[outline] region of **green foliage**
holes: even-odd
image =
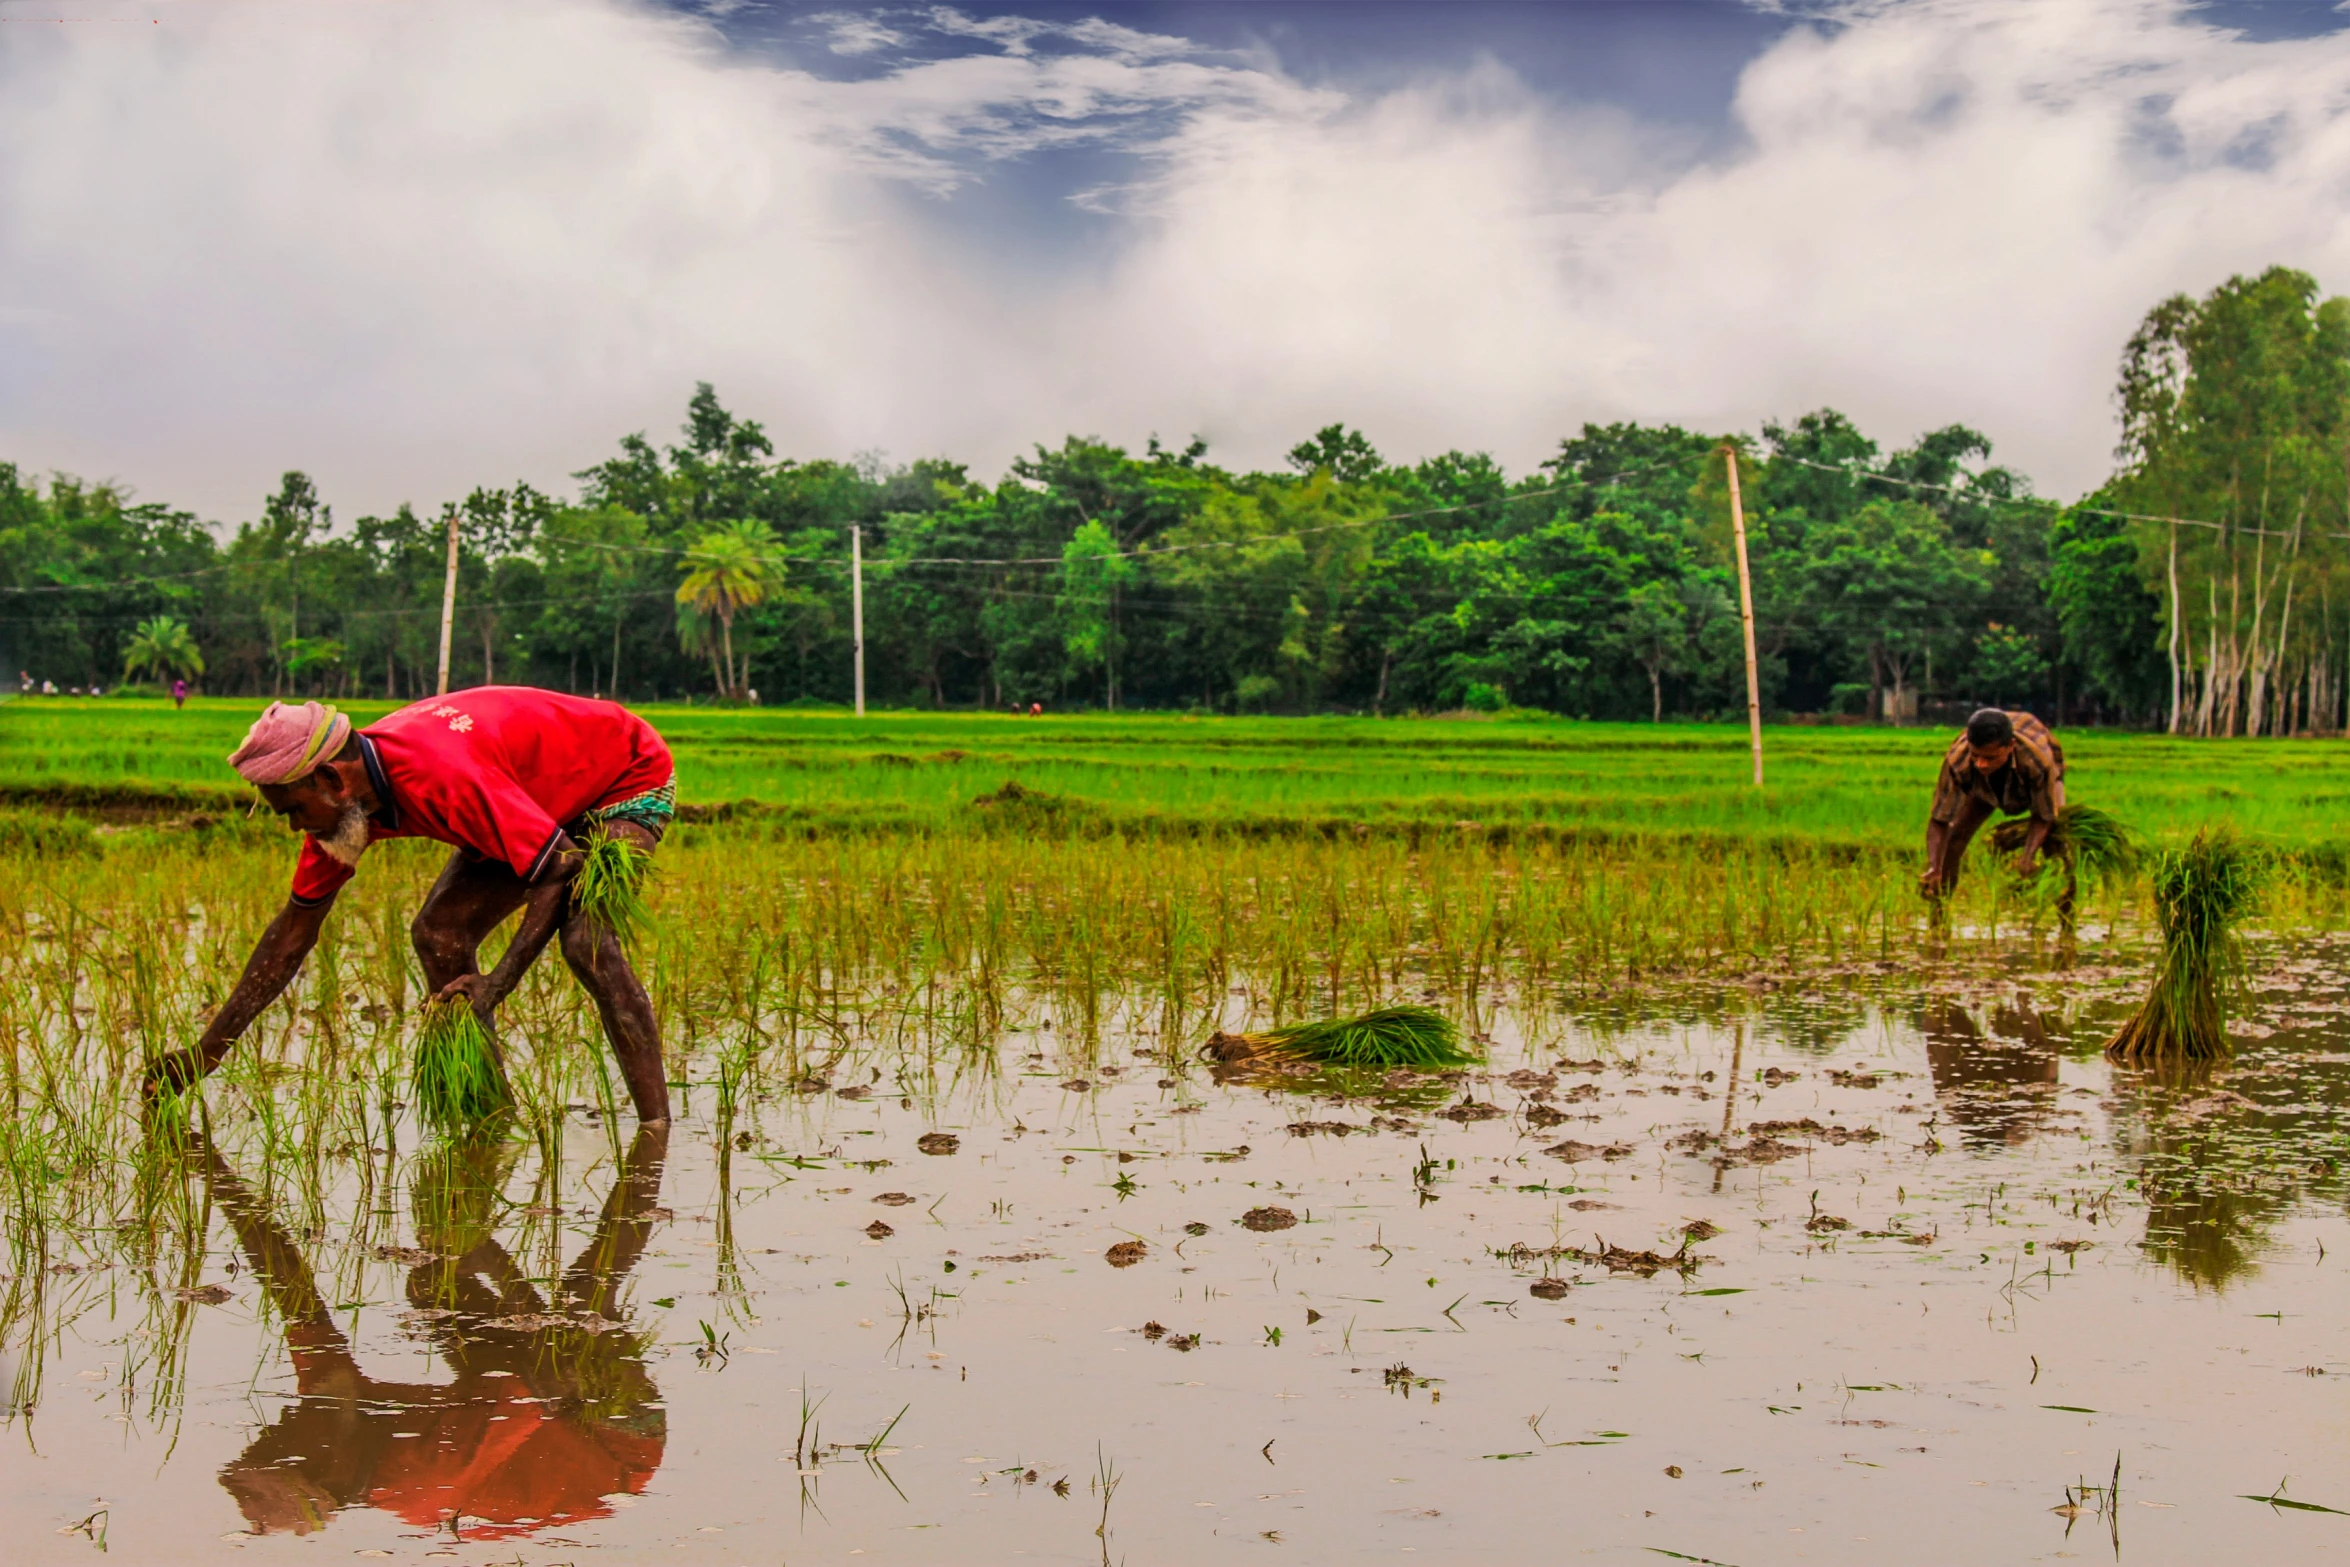
[[[701,534],[680,565],[685,577],[674,594],[680,609],[680,641],[691,650],[700,647],[710,653],[721,696],[742,701],[748,688],[747,669],[738,673],[732,637],[736,616],[765,602],[781,583],[783,573],[776,554],[779,542],[765,521],[737,519]],[[707,635],[707,624],[715,619],[721,630],[714,646]]]
[[[2161,629],[2162,601],[2144,584],[2140,545],[2134,525],[2116,518],[2069,510],[2056,518],[2049,535],[2050,565],[2046,594],[2060,634],[2065,661],[2079,673],[2090,694],[2115,717],[2135,721],[2161,715],[2167,702]]]
[[[2265,857],[2226,828],[2201,831],[2187,845],[2162,852],[2155,864],[2151,886],[2163,944],[2156,975],[2145,1001],[2108,1042],[2108,1053],[2124,1061],[2206,1060],[2226,1057],[2230,1049],[2225,1030],[2225,992],[2241,978],[2243,960],[2237,925],[2252,910],[2264,880]]]
[[[288,639],[281,647],[282,661],[287,674],[300,684],[307,684],[316,677],[340,667],[346,656],[344,644],[337,639],[325,637],[298,637]]]
[[[1106,671],[1106,706],[1115,706],[1117,594],[1132,583],[1136,573],[1130,559],[1118,552],[1116,541],[1106,525],[1091,519],[1082,524],[1063,547],[1058,608],[1063,620],[1063,640],[1073,677],[1086,677],[1096,670]]]
[[[461,997],[433,1001],[426,1006],[417,1036],[412,1085],[419,1114],[428,1125],[445,1132],[464,1132],[511,1108],[512,1099],[488,1032],[469,1001]]]
[[[1992,621],[1976,643],[1976,670],[1979,688],[1992,705],[2007,705],[2043,688],[2050,667],[2035,638],[2014,626]]]
[[[169,615],[157,615],[140,622],[124,650],[123,671],[125,679],[135,679],[142,673],[150,673],[159,678],[191,678],[203,674],[204,660],[185,622]]]
[[[1845,650],[1849,667],[1865,670],[1881,714],[1889,717],[1916,679],[1937,641],[1954,642],[1958,629],[1973,623],[1987,592],[1995,560],[1988,550],[1963,548],[1954,540],[1948,523],[1932,509],[1913,500],[1873,500],[1851,516],[1816,521],[1805,534],[1810,563],[1802,598],[1811,622]]]
[[[2134,526],[2143,581],[2160,606],[2163,655],[2178,662],[2181,706],[2174,725],[2204,734],[2280,732],[2294,725],[2297,702],[2333,708],[2343,633],[2326,607],[2350,591],[2349,499],[2342,483],[2341,451],[2350,431],[2350,298],[2321,299],[2313,277],[2275,266],[2256,277],[2233,277],[2199,300],[2177,295],[2152,309],[2126,347],[2120,384],[2123,471],[2106,490],[2114,505],[2146,517]],[[2171,524],[2172,516],[2218,523],[2217,528]]]

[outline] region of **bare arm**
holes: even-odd
[[[286,989],[314,945],[332,901],[332,897],[310,907],[289,900],[267,927],[236,985],[194,1047],[163,1056],[150,1067],[145,1086],[150,1095],[160,1089],[183,1091],[215,1068],[258,1015]]]
[[[1921,880],[1921,890],[1929,897],[1951,892],[1957,886],[1964,856],[1974,835],[1992,814],[1991,808],[1978,800],[1968,799],[1962,803],[1957,818],[1948,822],[1930,820],[1928,830],[1928,868]]]
[[[1944,888],[1943,865],[1950,832],[1949,823],[1929,819],[1926,835],[1926,868],[1920,879],[1921,891],[1930,897],[1938,895]]]
[[[496,966],[488,974],[461,976],[442,989],[444,998],[467,993],[485,1018],[512,992],[558,932],[568,911],[569,883],[578,871],[581,858],[577,845],[567,835],[560,835],[539,880],[532,884],[519,927]]]
[[[2052,821],[2035,815],[2031,820],[2025,841],[2014,865],[2017,874],[2028,876],[2036,866],[2038,857],[2054,825]]]

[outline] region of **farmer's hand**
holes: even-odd
[[[1939,898],[1943,890],[1942,877],[1937,867],[1929,866],[1920,875],[1918,885],[1920,895],[1930,900]]]
[[[2013,863],[2013,872],[2018,879],[2027,879],[2033,875],[2038,866],[2038,859],[2035,851],[2028,849],[2018,855]]]
[[[466,998],[479,1016],[486,1022],[499,999],[486,974],[460,975],[439,990],[437,999],[445,1001]]]

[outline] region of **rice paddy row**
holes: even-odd
[[[1207,719],[1143,715],[1022,718],[976,715],[666,708],[647,712],[677,753],[681,801],[691,813],[757,817],[822,832],[1015,830],[1030,835],[1420,836],[1456,832],[1603,842],[1633,837],[1915,855],[1927,796],[1948,735],[1940,730],[1773,727],[1766,731],[1770,787],[1749,787],[1744,731],[1729,726],[1592,724],[1517,720]],[[2340,740],[2194,741],[2087,730],[2065,734],[2073,795],[2161,842],[2219,823],[2333,869],[2350,864]],[[0,806],[62,807],[113,817],[238,808],[250,800],[220,763],[258,709],[255,699],[196,700],[184,712],[148,701],[46,699],[0,703]],[[362,723],[388,705],[351,703]]]

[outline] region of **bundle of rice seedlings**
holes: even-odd
[[[1290,1026],[1261,1033],[1217,1034],[1208,1042],[1207,1052],[1220,1061],[1236,1062],[1271,1056],[1344,1068],[1436,1070],[1472,1064],[1475,1058],[1462,1049],[1456,1026],[1442,1014],[1426,1006],[1404,1005],[1383,1008],[1360,1016]]]
[[[2138,854],[2135,836],[2120,820],[2094,807],[2067,804],[2060,810],[2041,851],[2049,859],[2069,862],[2076,870],[2105,881],[2133,869]],[[2028,816],[2001,821],[1993,829],[1990,842],[1997,852],[2010,855],[2023,849],[2033,821]]]
[[[511,1096],[487,1031],[468,1000],[462,997],[428,1003],[419,1033],[413,1072],[414,1095],[422,1120],[439,1131],[467,1130],[511,1107]]]
[[[2154,981],[2145,1000],[2109,1042],[2106,1053],[2120,1061],[2218,1059],[2228,1055],[2223,992],[2241,977],[2243,960],[2235,924],[2252,909],[2263,874],[2260,855],[2226,829],[2200,831],[2188,846],[2161,853],[2152,880],[2163,947]]]
[[[595,830],[587,836],[581,865],[571,884],[572,909],[614,934],[624,946],[633,946],[651,922],[650,911],[641,893],[653,856],[632,841],[604,830]]]

